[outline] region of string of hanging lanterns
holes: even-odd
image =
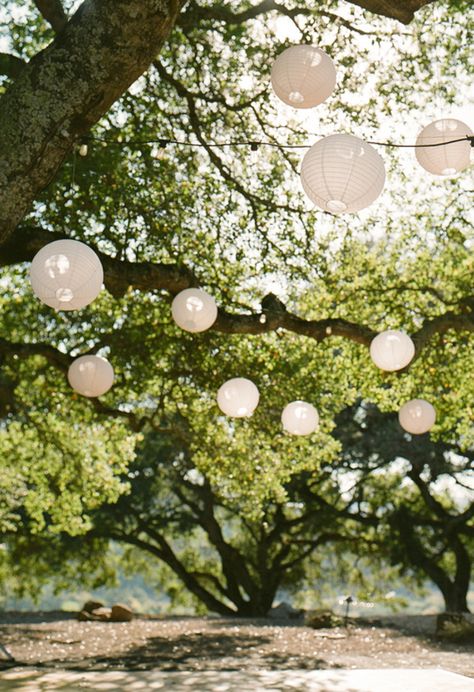
[[[333,214],[358,211],[367,207],[375,201],[382,191],[385,183],[385,168],[383,160],[370,144],[354,136],[345,134],[334,134],[321,139],[311,147],[304,157],[301,166],[301,180],[304,192],[315,205]],[[331,58],[315,46],[293,46],[283,51],[274,62],[271,74],[271,82],[275,95],[286,104],[298,109],[311,108],[325,102],[333,92],[337,81],[336,69]],[[436,121],[423,128],[417,138],[415,146],[416,157],[420,165],[429,172],[436,175],[451,176],[469,166],[473,133],[468,126],[457,120],[448,118]]]
[[[434,175],[452,176],[470,165],[470,150],[474,143],[474,134],[467,125],[455,119],[446,118],[435,121],[422,129],[414,145],[368,142],[349,134],[335,134],[324,137],[308,148],[301,165],[301,181],[304,192],[315,205],[333,214],[358,211],[372,204],[382,192],[385,181],[385,162],[371,144],[395,147],[414,147],[417,160],[423,168]],[[103,269],[97,254],[82,242],[66,239],[49,243],[35,255],[31,264],[30,279],[34,293],[42,302],[56,310],[78,310],[90,304],[99,294],[103,281]],[[271,81],[274,92],[284,103],[298,109],[314,108],[327,100],[336,87],[337,75],[333,61],[325,52],[314,46],[291,46],[278,56],[272,68]],[[179,292],[172,301],[171,311],[173,319],[180,328],[191,333],[203,332],[211,327],[217,318],[218,308],[214,298],[201,289],[191,288]],[[114,369],[106,359],[95,355],[86,355],[75,358],[66,374],[71,387],[84,397],[98,397],[110,390],[114,381]],[[415,347],[410,337],[402,331],[388,330],[377,335],[371,342],[370,355],[375,365],[385,371],[392,372],[405,368],[415,356]],[[225,382],[217,391],[217,404],[225,415],[235,418],[250,417],[254,412],[260,400],[259,390],[250,379],[238,377]],[[319,427],[319,414],[312,404],[298,400],[286,405],[281,416],[282,428],[292,435],[310,435]],[[412,434],[423,434],[431,429],[437,419],[434,407],[424,399],[415,399],[405,403],[399,410],[399,422],[403,429]],[[204,145],[199,143],[157,140],[163,146],[172,143],[194,146],[232,146],[261,144],[286,148],[303,148],[298,145],[281,145],[271,142],[234,142]],[[82,143],[80,155],[87,155],[87,145]]]
[[[103,280],[103,269],[97,254],[85,244],[74,240],[66,239],[50,243],[42,248],[31,261],[30,280],[34,293],[42,302],[56,310],[78,310],[90,304],[99,295]],[[171,309],[172,317],[180,328],[191,333],[203,332],[211,327],[217,318],[218,310],[215,298],[201,289],[192,288],[181,291],[173,298]],[[67,378],[72,389],[81,395],[89,398],[101,396],[111,389],[114,381],[114,371],[112,366],[105,358],[95,355],[84,355],[75,359],[68,369]],[[388,330],[377,335],[371,343],[370,354],[373,361],[379,368],[388,371],[400,370],[408,365],[415,353],[415,347],[409,336],[400,331]],[[229,417],[240,418],[252,416],[258,404],[260,396],[258,388],[250,379],[238,377],[225,382],[217,391],[217,403],[221,411]],[[319,416],[315,407],[310,403],[298,400],[286,405],[281,415],[282,429],[291,434],[301,436],[313,434],[319,425]],[[422,400],[415,400],[404,405],[399,414],[400,425],[411,434],[420,434],[430,429],[435,421],[434,409],[429,403]]]
[[[303,190],[311,202],[325,211],[335,215],[359,211],[371,205],[382,192],[385,182],[385,166],[382,158],[371,144],[389,147],[414,147],[417,162],[431,174],[442,176],[453,176],[469,166],[471,149],[474,145],[474,133],[465,123],[453,118],[444,118],[432,122],[421,130],[414,145],[399,144],[387,142],[367,142],[350,134],[335,134],[323,137],[311,146],[283,145],[273,142],[229,142],[215,143],[187,142],[165,139],[123,143],[125,145],[159,143],[162,148],[171,143],[187,146],[219,147],[249,145],[254,150],[260,145],[284,148],[309,148],[302,161],[300,174]],[[275,59],[271,72],[271,83],[275,94],[284,103],[297,109],[310,109],[324,103],[334,91],[337,80],[337,72],[332,58],[319,48],[311,45],[296,45],[286,49]]]

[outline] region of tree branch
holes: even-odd
[[[186,86],[169,73],[159,60],[154,60],[153,65],[162,79],[167,82],[175,89],[177,94],[186,100],[189,116],[189,122],[194,133],[198,141],[206,151],[212,164],[216,167],[223,179],[241,195],[245,199],[249,202],[255,215],[257,207],[262,206],[274,210],[284,210],[300,214],[300,210],[292,207],[286,204],[275,203],[273,200],[260,197],[251,192],[234,176],[225,163],[206,139],[203,135],[195,97],[186,87]]]
[[[34,56],[0,99],[0,150],[2,154],[2,170],[0,178],[0,242],[4,241],[13,231],[27,212],[38,195],[53,179],[74,143],[83,135],[109,110],[111,106],[148,67],[171,32],[181,5],[181,0],[88,0],[83,2],[52,43]]]
[[[237,612],[216,599],[214,595],[204,587],[192,573],[188,571],[184,565],[177,556],[170,545],[163,536],[159,535],[159,543],[157,546],[142,540],[135,536],[117,531],[105,532],[104,536],[116,540],[121,541],[140,548],[154,555],[168,565],[182,581],[188,590],[195,594],[212,611],[225,615],[235,616]]]
[[[201,6],[195,0],[191,0],[186,11],[179,19],[179,24],[184,27],[189,27],[201,20],[215,20],[232,25],[238,25],[273,11],[279,12],[288,16],[308,15],[312,12],[306,8],[287,8],[284,4],[278,3],[273,0],[263,0],[259,3],[245,10],[238,12],[234,12],[229,5],[223,5],[219,3],[213,6]],[[378,15],[398,20],[405,24],[409,24],[414,17],[415,12],[424,6],[435,1],[433,0],[392,0],[347,0],[352,4]]]
[[[43,17],[51,26],[56,33],[58,33],[64,28],[68,21],[68,18],[62,5],[61,0],[34,0],[36,6]]]
[[[51,365],[60,371],[66,376],[68,369],[74,358],[68,354],[62,352],[50,345],[45,343],[20,343],[10,342],[0,336],[0,356],[16,355],[22,358],[28,358],[34,356],[41,356]],[[139,432],[148,420],[147,418],[139,419],[133,412],[116,409],[108,406],[97,398],[93,397],[88,399],[93,408],[100,414],[115,418],[121,418],[127,420],[132,430]]]
[[[146,262],[134,263],[115,259],[101,252],[97,248],[93,248],[101,261],[104,271],[105,284],[110,293],[117,298],[124,295],[129,287],[144,291],[165,289],[174,294],[188,287],[198,285],[198,281],[191,270],[185,267],[163,263],[159,264]],[[52,233],[32,226],[21,226],[0,248],[0,267],[31,261],[36,253],[48,243],[65,238],[63,234]]]
[[[368,347],[377,333],[367,325],[355,323],[342,318],[328,318],[317,320],[306,320],[287,311],[286,306],[271,293],[263,298],[261,311],[248,314],[229,313],[220,307],[217,319],[211,329],[220,333],[257,335],[272,332],[280,329],[311,338],[320,342],[332,336],[337,336]],[[200,284],[193,271],[185,266],[147,262],[136,263],[113,258],[90,245],[99,256],[104,269],[105,285],[112,295],[120,298],[130,286],[141,291],[167,290],[173,296],[186,288]],[[32,227],[25,227],[18,230],[0,249],[0,267],[30,261],[39,249],[53,240],[64,239],[64,236]],[[418,357],[434,335],[443,333],[450,329],[460,332],[474,332],[474,311],[458,312],[450,311],[425,321],[412,336]]]
[[[14,55],[7,53],[0,53],[0,74],[4,75],[12,79],[16,78],[27,64],[24,60]]]

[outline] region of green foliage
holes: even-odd
[[[318,135],[344,130],[368,139],[412,141],[419,128],[452,106],[460,106],[469,76],[469,3],[452,1],[424,8],[409,27],[368,14],[346,3],[309,1],[293,21],[277,12],[240,24],[211,19],[179,24],[151,70],[137,81],[92,132],[87,157],[69,155],[59,176],[43,193],[25,224],[88,242],[112,257],[133,262],[168,263],[192,268],[199,282],[229,312],[259,311],[262,298],[273,290],[292,312],[306,319],[343,318],[376,330],[393,327],[412,332],[443,313],[472,316],[473,231],[466,178],[434,179],[420,173],[409,151],[383,149],[389,175],[386,189],[377,204],[356,217],[336,217],[308,208],[297,183],[302,150],[260,147],[255,153],[237,143],[251,140],[293,144],[312,143]],[[146,512],[172,512],[173,472],[184,472],[175,449],[185,449],[195,473],[204,475],[220,499],[231,504],[234,517],[220,516],[242,553],[249,550],[249,536],[235,518],[246,516],[253,530],[267,520],[269,507],[282,506],[297,515],[307,498],[292,506],[298,481],[318,482],[339,509],[342,487],[353,469],[345,465],[348,442],[334,432],[336,415],[362,398],[388,414],[409,398],[424,397],[436,404],[437,422],[432,438],[469,455],[474,444],[474,405],[472,328],[435,334],[407,372],[386,375],[372,365],[365,347],[334,336],[320,342],[290,333],[230,335],[213,331],[199,335],[183,334],[170,320],[170,296],[163,291],[104,291],[92,305],[77,313],[55,313],[33,298],[27,279],[28,265],[18,264],[0,269],[0,337],[8,342],[49,344],[63,354],[104,353],[114,365],[116,385],[96,406],[72,393],[61,370],[44,356],[2,355],[0,366],[1,453],[0,529],[10,533],[26,522],[34,532],[82,534],[90,530],[101,504],[119,515],[136,492]],[[267,85],[272,61],[282,48],[295,41],[311,41],[327,50],[336,61],[339,79],[336,94],[313,114],[297,114],[279,105]],[[28,59],[51,40],[51,31],[33,10],[32,2],[8,2],[0,17],[0,32],[14,53]],[[415,515],[425,516],[424,506],[413,487],[406,488],[406,469],[389,466],[396,457],[391,448],[386,473],[369,473],[364,502],[392,513],[403,499]],[[215,392],[225,379],[236,376],[250,376],[261,390],[261,403],[252,419],[229,421],[216,409]],[[298,398],[313,402],[321,415],[321,428],[309,438],[295,439],[281,432],[280,412],[287,401]],[[190,539],[177,547],[184,564],[222,576],[216,555],[195,549],[202,537],[191,516],[181,513],[172,526]],[[134,451],[144,433],[147,440],[163,435],[163,459],[174,459],[170,473],[161,465],[158,479],[145,451],[135,465]],[[410,567],[406,551],[393,544],[392,561]],[[422,543],[439,547],[430,527],[418,528]],[[458,501],[441,493],[435,496],[454,512]],[[288,586],[301,576],[300,565],[287,573]],[[161,139],[204,144],[199,147],[159,143]],[[370,459],[373,434],[362,451]],[[444,556],[441,567],[449,571],[452,557]],[[391,527],[385,523],[380,534],[389,539]],[[461,483],[468,470],[463,466],[456,477]],[[224,148],[212,148],[215,142],[234,143]]]
[[[100,425],[78,421],[74,424],[50,413],[41,416],[30,410],[27,423],[13,422],[6,429],[0,430],[0,442],[2,453],[1,497],[7,498],[1,524],[1,531],[14,531],[22,516],[26,516],[35,533],[47,528],[53,531],[67,530],[72,536],[81,533],[90,527],[89,512],[106,500],[115,501],[121,493],[127,491],[127,484],[119,479],[119,473],[123,472],[134,453],[134,440],[123,426],[108,421]]]

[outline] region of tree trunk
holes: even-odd
[[[456,534],[450,533],[447,537],[449,548],[454,554],[456,565],[456,570],[454,578],[450,578],[449,574],[431,557],[426,553],[414,530],[415,526],[414,519],[401,507],[397,514],[392,517],[391,523],[397,532],[399,541],[404,545],[410,564],[421,569],[425,574],[438,588],[442,594],[447,612],[470,612],[467,603],[467,594],[469,590],[471,567],[471,561],[468,553],[462,542]]]
[[[31,207],[34,200],[54,177],[74,142],[104,115],[110,107],[148,67],[171,32],[180,8],[180,0],[85,0],[75,14],[51,44],[37,55],[23,68],[10,88],[0,99],[0,243],[8,237]]]
[[[467,595],[469,591],[471,575],[472,562],[468,551],[459,536],[451,532],[448,536],[449,543],[451,548],[454,553],[456,562],[456,572],[451,587],[447,592],[443,592],[443,596],[445,601],[445,608],[447,612],[460,613],[470,612],[467,603]]]
[[[470,611],[467,602],[467,594],[465,590],[461,590],[453,584],[451,589],[442,591],[443,598],[445,603],[445,611],[451,613],[469,613]]]
[[[274,590],[270,591],[262,589],[259,594],[238,608],[236,614],[240,617],[266,617],[271,609],[276,594]]]

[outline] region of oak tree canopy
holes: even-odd
[[[92,528],[91,513],[129,492],[135,451],[148,435],[164,435],[185,445],[197,470],[257,522],[267,501],[286,506],[290,483],[301,474],[333,473],[330,486],[343,488],[344,444],[334,432],[336,416],[367,401],[388,415],[410,398],[427,398],[437,409],[437,424],[431,436],[467,458],[433,475],[417,467],[400,480],[394,454],[387,462],[391,477],[421,493],[418,476],[448,514],[472,502],[471,453],[474,441],[473,333],[474,329],[472,183],[469,170],[454,178],[430,178],[418,168],[412,150],[378,147],[389,173],[384,192],[374,205],[361,214],[336,217],[309,207],[297,180],[303,146],[334,132],[347,132],[371,141],[412,143],[423,125],[469,106],[469,3],[459,0],[435,3],[424,0],[310,0],[304,3],[137,0],[8,0],[0,11],[0,442],[2,452],[1,525],[11,532],[26,518],[35,531],[81,534]],[[41,247],[60,237],[82,240],[96,251],[103,265],[105,289],[94,303],[77,313],[57,313],[35,300],[28,282],[28,264]],[[292,43],[315,43],[331,55],[338,71],[338,88],[329,101],[303,117],[276,101],[268,82],[275,55]],[[88,400],[73,394],[64,376],[73,358],[88,353],[104,353],[117,371],[116,385],[106,396]],[[170,318],[171,297],[189,286],[202,286],[219,304],[218,319],[209,331],[196,336],[180,331]],[[415,341],[416,357],[406,370],[392,374],[378,372],[367,354],[372,337],[385,328],[405,329]],[[222,381],[235,376],[250,377],[261,390],[261,402],[253,418],[232,424],[219,415],[214,396]],[[282,434],[279,417],[285,404],[295,398],[311,401],[320,412],[321,428],[308,440]],[[369,465],[371,483],[377,486],[377,471]],[[407,544],[399,563],[409,561]]]

